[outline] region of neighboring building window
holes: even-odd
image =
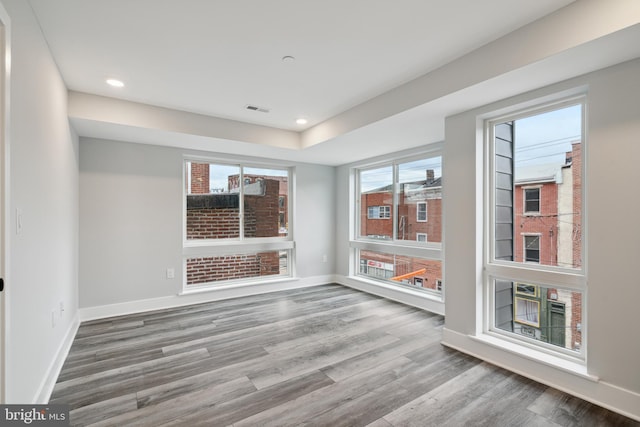
[[[436,290],[441,292],[442,290],[442,280],[438,279],[436,281]]]
[[[186,160],[185,165],[184,238],[183,250],[185,261],[185,289],[234,281],[261,280],[290,275],[290,257],[294,246],[289,234],[288,227],[290,220],[288,207],[290,172],[287,168],[258,167]],[[225,250],[225,242],[233,243],[230,250]]]
[[[583,302],[586,294],[586,279],[583,266],[583,240],[582,213],[584,208],[583,157],[584,99],[581,97],[514,114],[487,123],[488,174],[487,187],[488,198],[487,213],[490,219],[486,233],[489,238],[489,253],[485,261],[486,281],[485,306],[490,317],[487,321],[487,333],[511,336],[537,345],[543,350],[575,357],[584,357],[581,326],[586,318]],[[542,193],[546,199],[541,203]]]
[[[527,262],[540,263],[540,235],[524,235],[524,247],[525,261]]]
[[[390,214],[390,206],[370,206],[372,207],[368,207],[368,219],[389,219],[391,215]]]
[[[417,208],[416,219],[419,222],[426,222],[427,220],[427,202],[418,202],[416,205]]]
[[[540,188],[524,188],[524,212],[527,214],[540,214]]]
[[[442,158],[434,151],[431,155],[415,156],[391,161],[368,168],[356,168],[352,170],[357,182],[354,200],[354,210],[357,216],[353,239],[350,244],[359,263],[354,270],[360,275],[370,278],[383,279],[387,283],[402,286],[416,286],[439,295],[441,290],[436,288],[436,278],[442,278],[441,246],[442,236],[441,222],[442,202]],[[429,221],[427,222],[427,199],[429,204]],[[379,219],[390,219],[390,221],[376,221]]]

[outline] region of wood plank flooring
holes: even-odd
[[[72,425],[119,426],[363,426],[378,427],[401,426],[640,426],[634,421],[440,345],[443,317],[337,285],[323,286],[254,296],[82,323],[49,402],[70,404]]]

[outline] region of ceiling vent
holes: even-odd
[[[247,105],[244,107],[248,110],[260,112],[264,113],[268,113],[269,111],[268,109],[261,107],[260,107],[253,105]]]

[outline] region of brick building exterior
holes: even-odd
[[[572,143],[572,151],[566,154],[565,165],[538,166],[527,168],[521,168],[515,179],[514,224],[514,261],[535,263],[544,265],[579,268],[582,264],[581,234],[582,216],[582,159],[580,142]],[[539,333],[543,340],[549,340],[553,326],[552,316],[563,316],[565,326],[563,347],[575,349],[581,346],[582,299],[580,293],[552,288],[541,288],[541,294],[536,297],[523,297],[540,302],[542,323],[550,331]],[[516,332],[524,327],[516,326]]]
[[[191,173],[190,180],[191,186],[186,197],[186,239],[191,240],[240,238],[240,196],[238,192],[232,191],[224,193],[210,193],[209,165],[192,162],[190,169]],[[191,285],[211,282],[280,274],[280,257],[277,251],[252,254],[244,254],[191,258],[187,260],[186,267],[187,285]],[[257,237],[272,237],[281,235],[279,225],[279,213],[281,180],[264,177],[245,184],[244,191],[244,236],[248,238]]]
[[[442,242],[442,187],[441,178],[434,178],[434,170],[426,170],[426,180],[402,183],[398,197],[397,220],[393,208],[393,197],[392,186],[381,187],[361,194],[360,226],[360,236],[384,240],[392,240],[394,221],[397,226],[397,240],[429,242]],[[418,287],[436,290],[442,290],[442,262],[402,256],[397,256],[362,250],[360,254],[360,272],[366,275],[391,279]]]

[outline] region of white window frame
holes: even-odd
[[[417,202],[416,205],[416,222],[427,222],[428,220],[428,205],[426,201],[422,202]],[[420,219],[420,213],[421,215],[420,206],[424,204],[424,219]]]
[[[183,269],[182,294],[188,294],[205,290],[222,288],[228,285],[250,285],[288,280],[294,277],[296,271],[295,264],[294,215],[293,202],[295,198],[295,166],[272,162],[259,163],[235,159],[184,155],[182,161],[183,168],[182,215],[182,241]],[[239,182],[244,184],[244,168],[261,168],[287,171],[288,187],[287,210],[289,214],[288,221],[289,227],[287,236],[259,237],[252,237],[248,238],[244,236],[244,219],[242,215],[242,210],[244,206],[244,185],[240,186],[239,196],[240,214],[238,219],[240,232],[239,238],[201,239],[187,239],[187,197],[191,179],[190,168],[191,162],[219,165],[239,166]],[[187,274],[186,267],[188,259],[199,257],[212,257],[224,255],[239,255],[272,251],[287,251],[287,270],[286,274],[268,276],[250,277],[245,279],[234,279],[197,284],[187,285]]]
[[[428,234],[426,233],[416,233],[416,241],[421,242],[428,242]],[[421,237],[425,238],[423,239],[425,240],[420,240]]]
[[[541,241],[542,235],[539,233],[522,233],[523,256],[523,263],[528,263],[536,265],[540,264],[541,255]],[[538,261],[527,261],[527,244],[526,239],[528,237],[538,237]]]
[[[523,210],[523,215],[528,216],[536,216],[540,215],[541,211],[542,191],[542,186],[527,186],[522,188]],[[538,190],[538,211],[531,211],[527,210],[527,203],[526,195],[528,190]]]
[[[369,206],[367,209],[367,218],[370,219],[390,219],[391,215],[391,206],[387,205],[379,205],[377,206]],[[370,216],[371,209],[374,209],[377,208],[378,215],[376,216]]]
[[[359,235],[361,216],[361,194],[359,186],[360,181],[359,172],[367,170],[391,166],[393,170],[393,188],[398,189],[398,165],[413,161],[419,158],[430,158],[443,157],[442,148],[442,143],[434,143],[426,150],[410,150],[405,154],[401,153],[396,157],[390,160],[388,155],[382,158],[365,161],[352,165],[350,172],[352,187],[350,233],[350,244],[352,260],[350,264],[350,277],[368,281],[378,281],[374,278],[360,273],[359,254],[360,250],[368,250],[393,255],[421,258],[441,262],[444,275],[444,261],[442,253],[442,242],[420,242],[408,240],[396,240],[397,224],[393,228],[393,237],[389,239],[379,239]],[[439,302],[444,302],[444,292],[422,288],[417,290],[422,294]],[[392,216],[397,219],[398,191],[393,191]],[[397,284],[387,280],[380,280],[378,285],[405,288],[408,286],[399,283]],[[444,241],[444,230],[442,230],[443,239]],[[415,285],[410,288],[416,289]]]
[[[581,251],[583,260],[588,259],[586,252],[587,226],[586,195],[587,182],[585,171],[587,150],[586,133],[587,102],[586,95],[580,95],[536,104],[532,101],[524,108],[515,107],[509,111],[504,110],[492,117],[486,115],[484,121],[485,183],[484,264],[483,287],[483,308],[482,333],[506,342],[529,348],[584,365],[586,363],[588,314],[586,309],[587,305],[587,278],[586,263],[583,262],[580,268],[569,268],[558,266],[550,266],[539,264],[499,260],[495,259],[495,244],[491,236],[495,236],[495,174],[494,129],[495,125],[557,110],[578,104],[582,106],[582,188],[582,230]],[[582,343],[579,352],[532,339],[513,333],[495,327],[495,280],[502,280],[532,284],[545,287],[558,288],[582,293]]]

